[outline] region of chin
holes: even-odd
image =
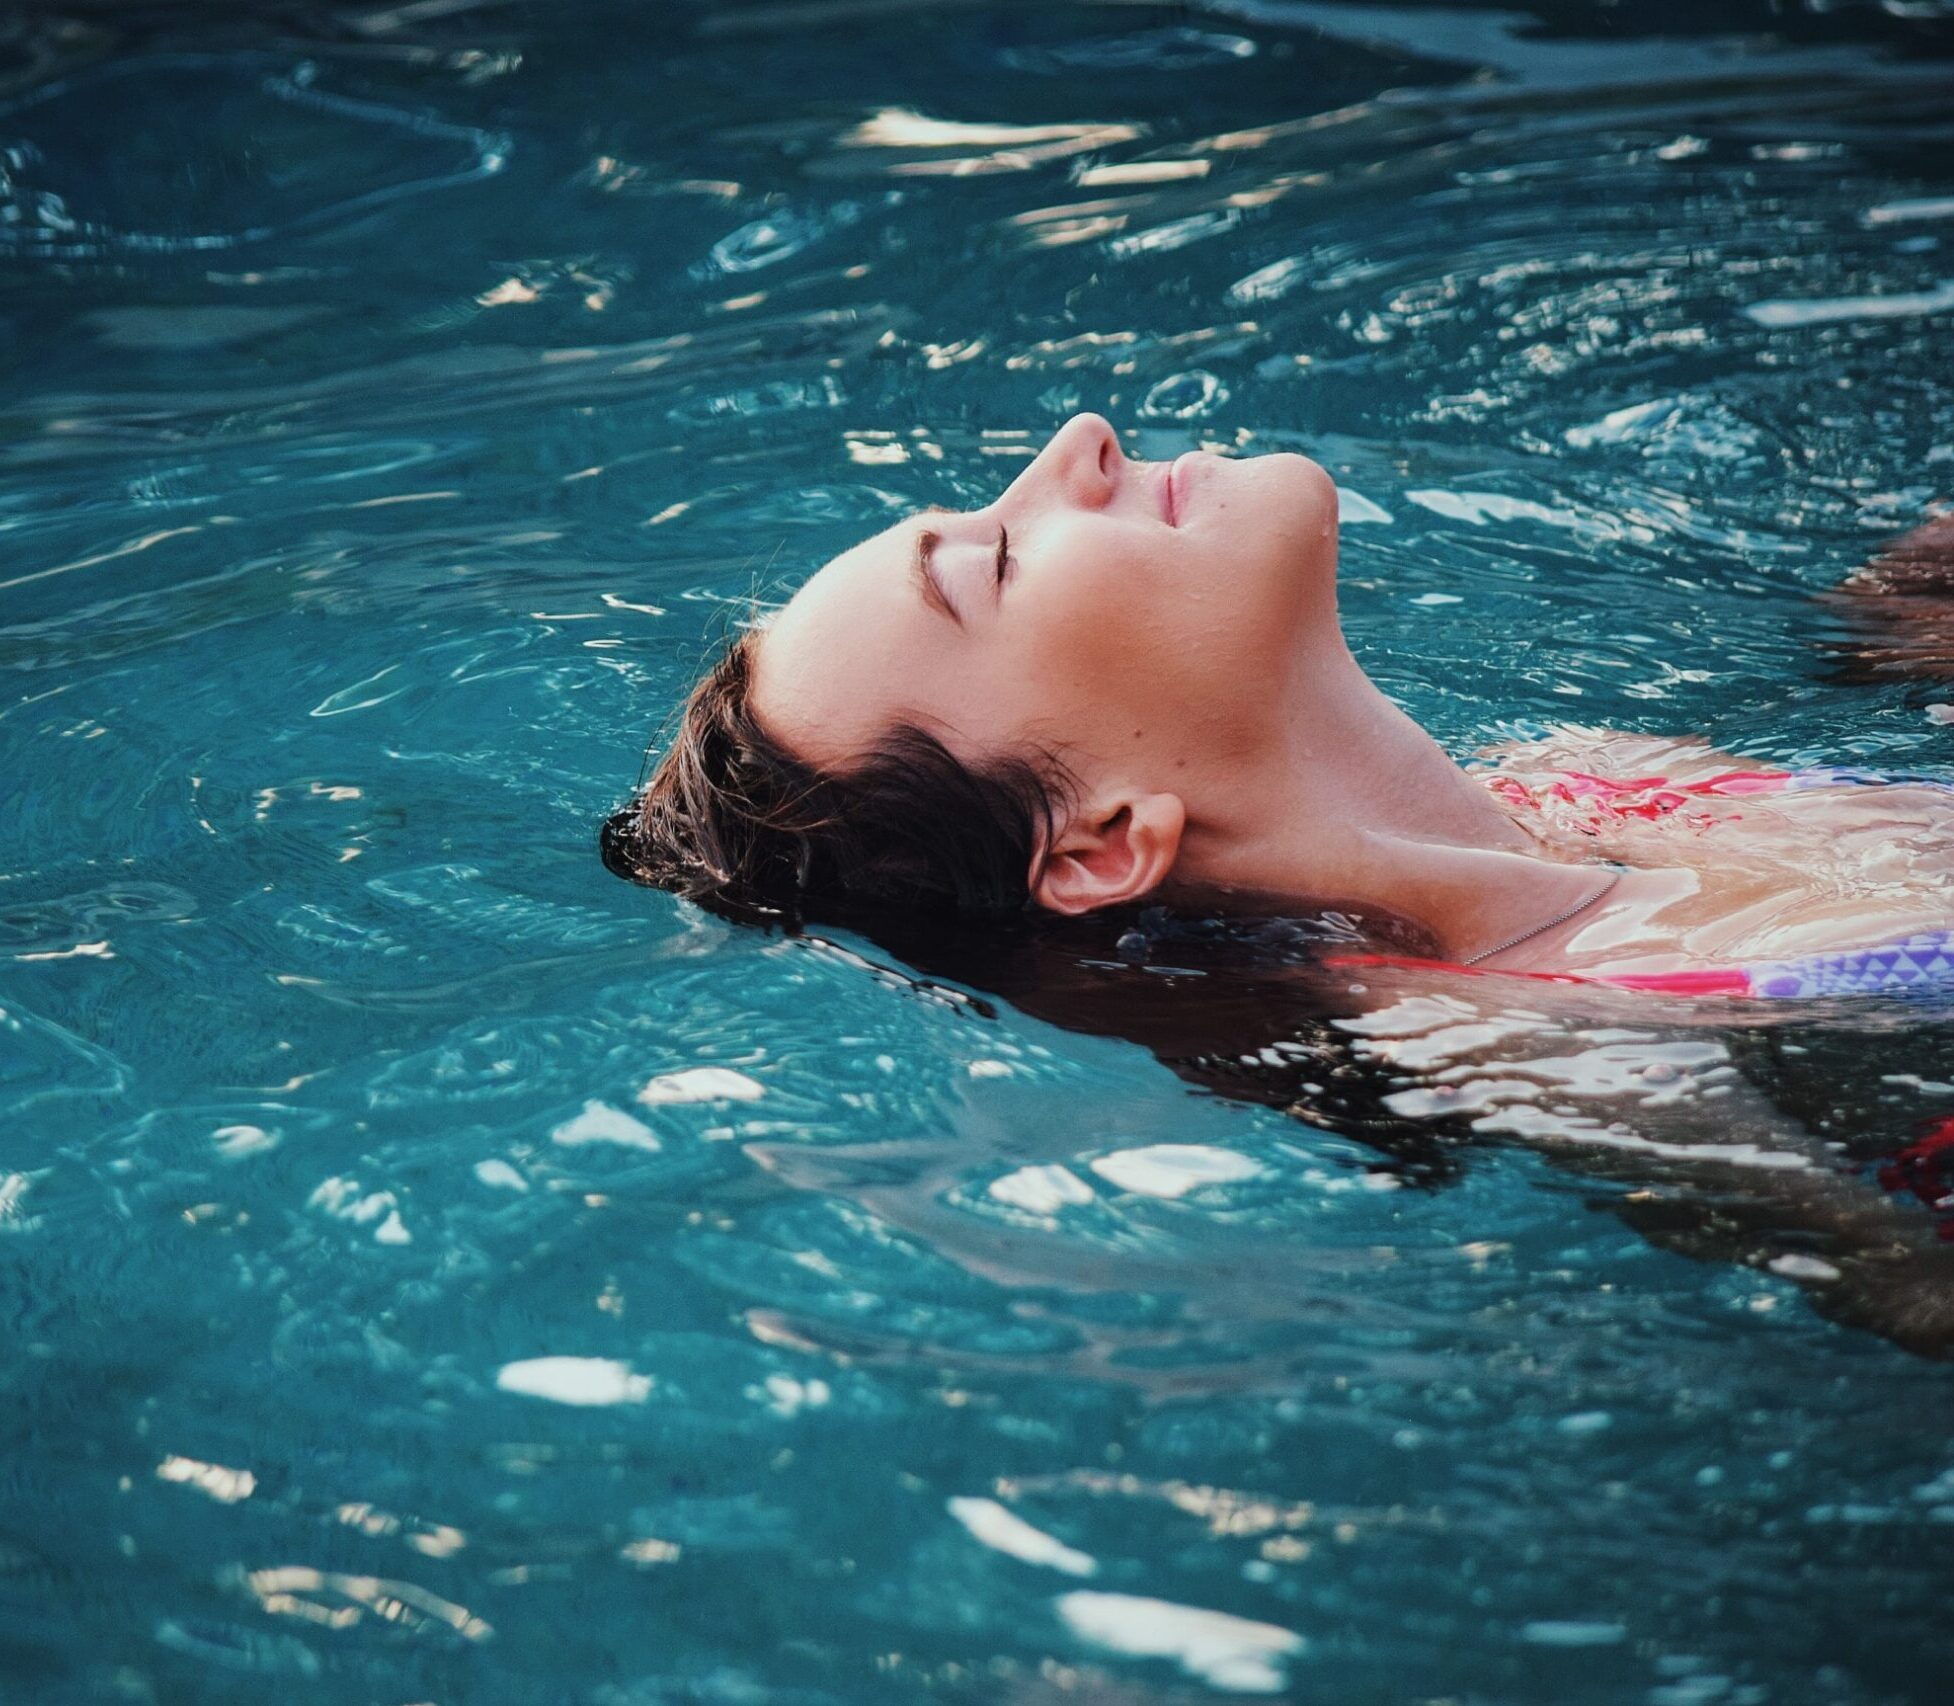
[[[1293,566],[1298,559],[1307,559],[1316,574],[1334,577],[1338,532],[1338,501],[1336,483],[1322,466],[1307,456],[1287,452],[1269,453],[1232,462],[1229,467],[1237,483],[1227,492],[1234,526],[1248,521],[1257,535]]]
[[[1262,468],[1265,483],[1253,492],[1253,501],[1266,522],[1283,604],[1282,617],[1306,630],[1335,624],[1336,585],[1338,554],[1338,500],[1335,482],[1320,464],[1301,454],[1279,453],[1255,458],[1243,466]]]
[[[1334,536],[1338,513],[1337,490],[1333,479],[1319,463],[1300,453],[1280,453],[1267,459],[1281,465],[1283,479],[1308,523],[1318,532]]]

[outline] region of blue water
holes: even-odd
[[[536,7],[87,8],[9,22],[0,113],[0,798],[0,1297],[5,1309],[0,1695],[38,1702],[1182,1702],[1245,1693],[1315,1702],[1847,1706],[1946,1699],[1954,1511],[1945,1347],[1954,1276],[1924,1203],[1884,1195],[1864,1166],[1954,1110],[1954,1029],[1943,1013],[1826,1009],[1759,1028],[1622,1002],[1583,1014],[1409,988],[1384,1039],[1322,1022],[1274,1092],[1233,1055],[1274,1045],[1219,994],[1163,1042],[1022,995],[934,986],[845,933],[797,943],[720,922],[607,875],[593,833],[711,644],[837,549],[916,503],[986,500],[1071,410],[1104,410],[1138,453],[1305,448],[1345,487],[1347,618],[1365,663],[1458,752],[1546,720],[1709,737],[1760,759],[1949,769],[1948,683],[1835,681],[1811,599],[1954,485],[1954,127],[1947,6],[1439,9],[1272,0],[1173,6]]]

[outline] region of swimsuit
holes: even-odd
[[[1920,932],[1884,945],[1687,971],[1593,977],[1551,973],[1505,972],[1383,956],[1339,956],[1331,965],[1421,965],[1473,976],[1513,977],[1681,995],[1776,999],[1872,994],[1954,1000],[1954,927]],[[1789,792],[1825,786],[1901,784],[1954,792],[1954,782],[1942,777],[1829,766],[1788,771],[1736,770],[1693,782],[1674,782],[1661,775],[1618,781],[1570,770],[1537,792],[1512,777],[1495,777],[1490,786],[1507,803],[1541,810],[1547,799],[1588,809],[1591,822],[1575,826],[1595,835],[1607,819],[1654,819],[1680,815],[1691,828],[1707,829],[1717,818],[1695,808],[1705,798]],[[1880,1165],[1876,1178],[1887,1191],[1909,1191],[1931,1210],[1939,1239],[1954,1242],[1954,1117],[1944,1117]]]
[[[1768,999],[1874,994],[1954,996],[1954,928],[1916,933],[1900,941],[1867,948],[1818,953],[1785,959],[1653,974],[1588,975],[1470,968],[1450,962],[1391,956],[1334,956],[1325,963],[1341,967],[1386,965],[1438,969],[1471,975],[1530,979],[1535,981],[1604,986],[1648,992],[1698,996],[1729,996]]]
[[[1917,932],[1904,939],[1868,947],[1677,972],[1600,976],[1487,969],[1470,973],[1686,995],[1776,999],[1869,994],[1954,996],[1954,903],[1950,904],[1950,928]],[[1739,770],[1684,783],[1659,775],[1619,781],[1567,770],[1546,786],[1535,790],[1513,777],[1496,777],[1489,786],[1506,803],[1540,810],[1547,800],[1586,807],[1594,822],[1576,827],[1596,835],[1607,820],[1679,818],[1696,829],[1707,828],[1716,817],[1695,807],[1706,799],[1852,785],[1910,785],[1954,792],[1954,782],[1940,777],[1825,765],[1791,771]],[[1449,962],[1413,960],[1389,956],[1338,956],[1327,963],[1344,966],[1388,964],[1466,970]]]
[[[1920,1138],[1903,1148],[1878,1167],[1876,1176],[1880,1185],[1888,1191],[1908,1190],[1934,1212],[1937,1235],[1944,1241],[1954,1241],[1954,1117],[1937,1121]]]

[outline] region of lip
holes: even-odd
[[[1203,452],[1190,451],[1177,458],[1168,466],[1165,487],[1169,526],[1180,527],[1186,511],[1189,465],[1202,458]]]
[[[1176,477],[1181,461],[1177,459],[1166,466],[1162,483],[1164,516],[1167,526],[1178,527],[1181,504],[1180,495],[1176,488]]]

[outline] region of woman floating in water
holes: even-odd
[[[612,867],[708,903],[792,916],[865,907],[1075,915],[1155,901],[1183,913],[1262,917],[1330,913],[1357,920],[1377,944],[1454,965],[1688,993],[1775,996],[1954,987],[1954,788],[1850,769],[1766,769],[1695,742],[1576,732],[1491,753],[1482,769],[1464,769],[1371,682],[1346,645],[1336,613],[1337,493],[1322,467],[1295,454],[1134,462],[1100,416],[1072,419],[994,503],[971,512],[930,511],[874,537],[823,568],[767,626],[744,632],[698,686],[650,786],[606,827]],[[1881,629],[1896,589],[1948,612],[1930,527],[1833,595],[1851,614],[1850,668],[1933,668],[1935,619],[1908,637]]]
[[[1954,1204],[1954,1127],[1894,1134],[1874,1086],[1849,1083],[1865,1040],[1837,1027],[1709,1029],[1722,1004],[1649,1002],[1616,986],[1712,996],[1950,989],[1954,788],[1851,770],[1776,771],[1684,741],[1571,730],[1458,765],[1368,679],[1343,641],[1336,604],[1337,493],[1323,469],[1298,455],[1130,461],[1106,421],[1087,414],[1070,421],[991,506],[915,516],[848,552],[816,574],[769,624],[743,632],[695,689],[649,786],[604,826],[611,868],[739,916],[856,923],[915,969],[993,992],[1048,1023],[1142,1043],[1189,1081],[1364,1140],[1403,1179],[1442,1182],[1464,1141],[1516,1138],[1615,1188],[1606,1204],[1656,1242],[1699,1256],[1770,1266],[1808,1286],[1820,1308],[1926,1352],[1954,1350],[1954,1251],[1911,1197]],[[1952,528],[1935,523],[1828,595],[1842,614],[1836,666],[1859,680],[1953,672]],[[1564,981],[1553,1018],[1538,1011],[1542,977]],[[1889,1194],[1870,1188],[1864,1165],[1883,1161]]]

